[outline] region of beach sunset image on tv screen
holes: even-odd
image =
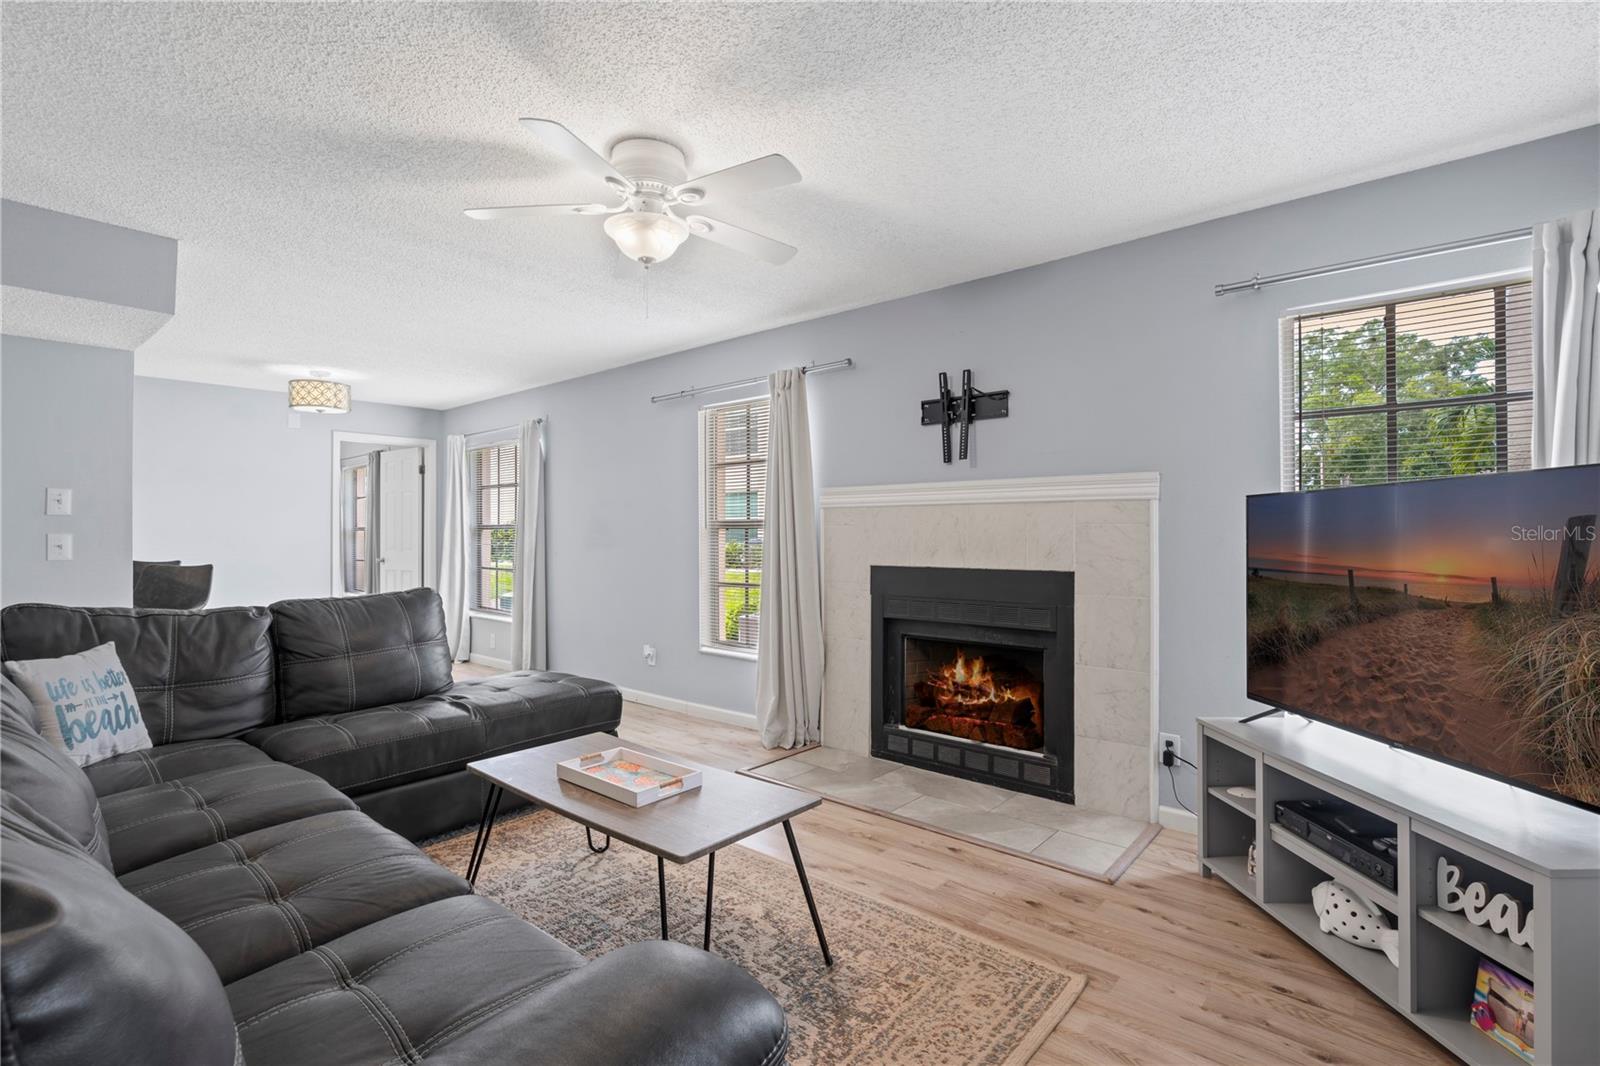
[[[1600,465],[1252,497],[1247,502],[1248,690],[1252,698],[1600,808],[1600,544],[1596,543],[1600,495]]]

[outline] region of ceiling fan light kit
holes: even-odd
[[[697,214],[680,217],[674,209],[799,182],[799,172],[784,156],[773,154],[689,180],[685,155],[678,147],[653,138],[631,138],[618,142],[606,159],[556,121],[525,117],[520,124],[550,149],[582,169],[601,178],[620,199],[620,204],[556,204],[467,209],[467,217],[482,220],[552,214],[605,215],[604,230],[625,256],[648,267],[669,258],[689,235],[697,236],[776,265],[788,261],[798,249],[754,232]]]
[[[669,258],[689,235],[690,228],[684,221],[666,213],[629,212],[614,214],[606,219],[603,226],[607,234],[616,244],[623,254],[647,267]]]

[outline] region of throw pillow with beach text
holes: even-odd
[[[51,659],[4,662],[5,672],[37,708],[41,734],[82,767],[119,754],[153,747],[132,685],[124,672],[114,645],[108,642],[82,653]]]

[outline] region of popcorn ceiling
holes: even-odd
[[[4,195],[180,240],[178,314],[137,350],[138,373],[267,389],[283,387],[274,365],[338,366],[362,374],[357,399],[441,408],[1029,265],[1226,214],[1528,140],[1597,121],[1595,5],[1112,5],[826,4],[822,5],[88,4],[4,4]],[[603,152],[624,136],[651,135],[679,144],[697,174],[777,151],[794,161],[805,181],[704,210],[801,248],[790,264],[776,269],[696,240],[643,279],[588,217],[474,223],[459,213],[467,206],[593,200],[603,190],[518,130],[521,115],[556,118]]]

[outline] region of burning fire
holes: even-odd
[[[998,685],[992,673],[981,656],[974,657],[969,661],[963,651],[958,649],[954,661],[941,667],[935,682],[942,691],[940,695],[951,701],[962,704],[988,703],[1017,698],[1017,694],[1008,686]]]
[[[1029,750],[1043,750],[1041,689],[1038,678],[1011,657],[1000,653],[990,661],[956,646],[952,658],[939,657],[939,665],[929,663],[919,669],[920,676],[909,682],[902,722],[908,726],[982,742]]]

